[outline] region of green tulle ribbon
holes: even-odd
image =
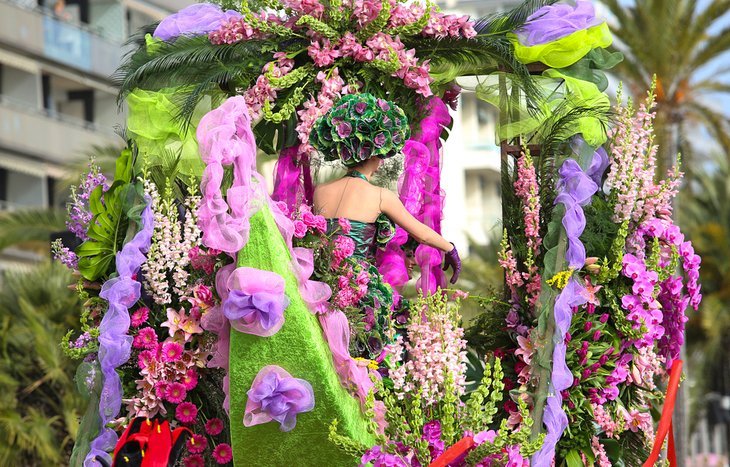
[[[194,129],[204,114],[214,107],[210,97],[203,98],[195,110],[189,126],[175,118],[181,112],[173,97],[181,93],[182,89],[177,87],[151,91],[136,89],[127,96],[128,109],[127,132],[137,145],[139,152],[136,162],[137,166],[154,165],[155,161],[171,155],[179,158],[178,170],[184,176],[200,176],[205,166],[200,157]]]
[[[612,42],[612,36],[606,22],[590,28],[580,30],[562,38],[548,43],[531,46],[520,45],[516,34],[507,34],[514,46],[516,59],[526,64],[536,62],[540,62],[552,68],[563,68],[572,65],[580,60],[594,48],[607,48]]]
[[[525,108],[523,100],[509,97],[520,90],[515,89],[508,74],[503,74],[498,78],[502,83],[485,82],[476,87],[477,97],[497,107],[506,116],[500,124],[497,131],[499,140],[506,140],[540,131],[548,120],[568,113],[575,109],[594,109],[596,113],[607,112],[611,106],[608,96],[600,90],[594,82],[586,81],[572,77],[559,70],[549,69],[540,76],[534,77],[536,84],[544,90],[546,98],[538,103],[538,108],[531,112]],[[588,144],[598,146],[604,143],[607,138],[603,121],[596,115],[587,115],[576,119],[563,131],[569,135],[581,133]]]

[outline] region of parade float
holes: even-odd
[[[186,8],[141,33],[116,78],[128,110],[127,144],[110,179],[93,169],[75,190],[69,208],[69,228],[83,243],[73,251],[57,244],[57,257],[81,275],[77,288],[85,303],[79,328],[69,332],[62,345],[80,363],[75,381],[90,403],[81,423],[70,465],[225,465],[522,466],[641,465],[660,450],[671,414],[661,421],[657,443],[654,434],[671,370],[670,390],[677,385],[686,310],[699,306],[698,257],[672,220],[672,203],[682,178],[678,166],[667,174],[655,174],[652,89],[640,101],[610,105],[604,71],[619,62],[608,27],[586,0],[571,4],[532,0],[507,13],[480,19],[445,14],[432,3],[366,0],[266,0],[201,3]],[[324,217],[312,210],[313,170],[328,161],[322,150],[354,131],[361,135],[356,150],[382,154],[398,152],[392,181],[406,209],[422,223],[440,232],[443,201],[439,170],[455,156],[441,151],[460,92],[473,92],[499,109],[502,162],[503,232],[499,261],[505,272],[505,289],[495,296],[465,294],[447,283],[439,250],[414,243],[400,227],[386,235],[373,264],[353,261],[346,219],[333,231]],[[466,338],[459,311],[462,300],[478,300],[481,310]],[[366,95],[385,112],[395,102],[400,112],[370,117],[368,104],[346,96]],[[256,163],[276,158],[273,186],[268,186]],[[417,263],[416,295],[407,296],[410,257]],[[462,90],[456,80],[478,76],[474,89]]]

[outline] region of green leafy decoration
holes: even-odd
[[[117,162],[114,182],[105,193],[102,185],[98,186],[89,196],[89,207],[93,215],[87,234],[90,238],[76,249],[79,260],[78,266],[80,272],[85,279],[93,281],[98,279],[107,274],[123,239],[122,234],[126,222],[125,209],[135,204],[134,200],[138,195],[131,181],[132,169],[132,154],[130,149],[124,149]]]

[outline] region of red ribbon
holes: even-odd
[[[675,404],[681,372],[683,364],[682,360],[675,360],[672,365],[669,382],[663,407],[652,452],[647,460],[642,467],[653,467],[658,459],[665,438],[669,435],[667,454],[669,462],[671,467],[676,467],[677,464],[672,426],[672,416]]]
[[[469,450],[475,446],[475,442],[472,436],[467,436],[452,446],[442,454],[433,462],[428,467],[446,467],[452,462]]]

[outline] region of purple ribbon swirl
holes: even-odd
[[[305,380],[293,377],[281,367],[274,365],[269,365],[260,370],[247,393],[248,397],[244,415],[244,426],[248,427],[268,422],[273,420],[279,422],[281,431],[288,432],[295,428],[297,414],[311,411],[315,404],[312,386]]]
[[[587,29],[602,23],[602,19],[596,18],[594,8],[591,2],[587,0],[577,0],[575,7],[568,4],[560,4],[544,6],[528,17],[525,23],[519,30],[515,31],[521,44],[525,46],[533,46],[555,41],[567,36],[579,30]]]
[[[132,277],[146,259],[145,254],[150,245],[153,229],[153,215],[150,198],[146,196],[147,205],[141,214],[141,229],[130,242],[126,243],[116,257],[116,271],[118,276],[105,282],[99,295],[110,304],[99,326],[99,344],[98,361],[102,371],[103,382],[99,405],[100,421],[100,433],[91,443],[89,452],[84,461],[84,467],[100,465],[99,458],[111,464],[112,458],[108,453],[114,449],[118,439],[117,433],[106,425],[120,412],[122,400],[122,384],[116,369],[128,361],[131,351],[132,337],[127,334],[130,323],[129,309],[139,299],[141,284]]]
[[[553,337],[555,344],[553,352],[553,363],[549,393],[543,419],[547,432],[542,448],[534,455],[532,465],[536,467],[548,467],[554,457],[556,445],[568,424],[568,419],[562,407],[562,396],[560,392],[572,386],[573,376],[565,361],[566,349],[565,336],[571,326],[572,308],[585,304],[587,300],[582,293],[584,286],[572,276],[565,287],[555,300],[554,309],[555,331]],[[586,220],[582,207],[589,204],[593,195],[598,191],[602,174],[608,164],[608,159],[604,150],[600,148],[593,155],[589,170],[585,172],[575,160],[569,159],[564,162],[559,170],[558,193],[555,203],[563,203],[565,212],[562,222],[568,242],[566,260],[569,268],[582,268],[586,257],[585,248],[580,239],[586,224]]]

